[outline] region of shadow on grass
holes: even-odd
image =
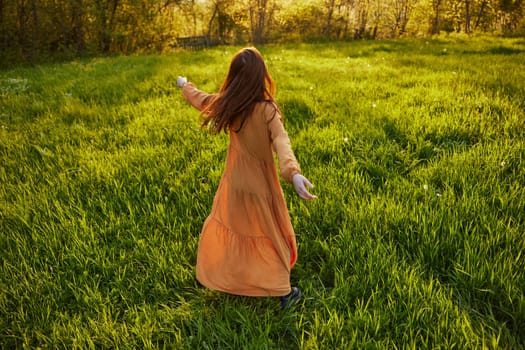
[[[463,55],[506,55],[504,56],[521,54],[525,53],[525,50],[513,48],[502,46],[496,46],[498,47],[493,47],[489,49],[481,51],[475,50],[467,50],[461,51],[462,56]]]
[[[287,310],[281,310],[279,298],[275,297],[249,297],[232,295],[211,290],[202,287],[198,289],[196,297],[189,308],[189,316],[182,320],[182,330],[186,340],[186,345],[199,348],[204,344],[211,348],[216,347],[241,348],[250,341],[254,348],[264,348],[269,344],[276,348],[295,348],[300,341],[301,333],[301,328],[297,326],[297,321],[304,307],[302,301]],[[224,340],[228,340],[229,344],[225,344]]]
[[[296,99],[293,99],[285,101],[280,104],[281,110],[283,117],[284,122],[287,129],[299,130],[307,126],[310,122],[315,116],[314,112],[312,110],[304,101]]]

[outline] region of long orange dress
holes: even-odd
[[[230,130],[229,135],[230,139],[225,168],[215,195],[211,212],[204,223],[200,237],[197,255],[196,277],[200,283],[208,288],[232,294],[248,296],[281,296],[290,293],[290,273],[297,259],[297,250],[295,234],[293,229],[278,175],[273,151],[277,153],[281,175],[289,183],[295,173],[300,173],[300,168],[292,149],[288,135],[284,128],[281,116],[270,102],[262,102],[257,104],[252,115],[248,117],[239,132]],[[202,110],[212,95],[200,91],[191,83],[186,83],[182,90],[184,96],[197,110]]]

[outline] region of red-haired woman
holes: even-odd
[[[213,133],[228,132],[230,140],[225,167],[213,203],[211,211],[202,228],[197,255],[197,279],[203,285],[212,289],[236,295],[253,296],[279,296],[283,308],[302,297],[299,288],[290,286],[290,273],[297,259],[296,240],[278,175],[273,152],[277,153],[281,174],[286,181],[293,184],[298,195],[305,200],[317,198],[306,189],[313,186],[301,173],[299,165],[293,153],[288,135],[284,128],[280,109],[274,100],[275,86],[262,56],[256,48],[245,48],[236,53],[231,62],[228,74],[218,93],[208,94],[198,89],[184,77],[179,77],[177,83],[187,101],[201,112],[204,118],[203,127],[208,127]]]

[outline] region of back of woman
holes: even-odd
[[[204,115],[203,127],[208,127],[213,134],[223,131],[229,133],[230,139],[225,168],[216,192],[211,211],[202,228],[197,255],[197,280],[209,288],[232,294],[251,296],[280,296],[283,307],[291,300],[298,299],[301,294],[299,288],[290,286],[290,273],[297,260],[297,249],[295,236],[278,177],[273,152],[277,153],[281,174],[286,181],[293,184],[298,194],[304,199],[317,198],[306,190],[306,186],[313,187],[309,181],[302,175],[283,124],[280,110],[273,98],[275,87],[260,53],[255,48],[247,48],[238,52],[232,60],[226,80],[217,94],[211,95],[197,89],[193,83],[188,83],[185,78],[179,77],[178,85],[182,87],[184,97]]]

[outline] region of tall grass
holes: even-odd
[[[194,277],[195,255],[201,226],[208,213],[223,166],[228,137],[209,135],[199,129],[198,113],[183,101],[175,82],[177,75],[185,75],[208,92],[218,90],[236,47],[221,47],[193,53],[179,51],[171,55],[103,58],[0,71],[0,260],[0,348],[182,348],[325,349],[400,348],[515,349],[525,347],[525,235],[525,41],[516,39],[439,39],[287,45],[260,47],[278,86],[277,95],[297,157],[320,199],[302,203],[288,184],[283,184],[298,241],[300,258],[291,278],[304,292],[302,303],[282,312],[276,299],[229,296],[200,287]]]

